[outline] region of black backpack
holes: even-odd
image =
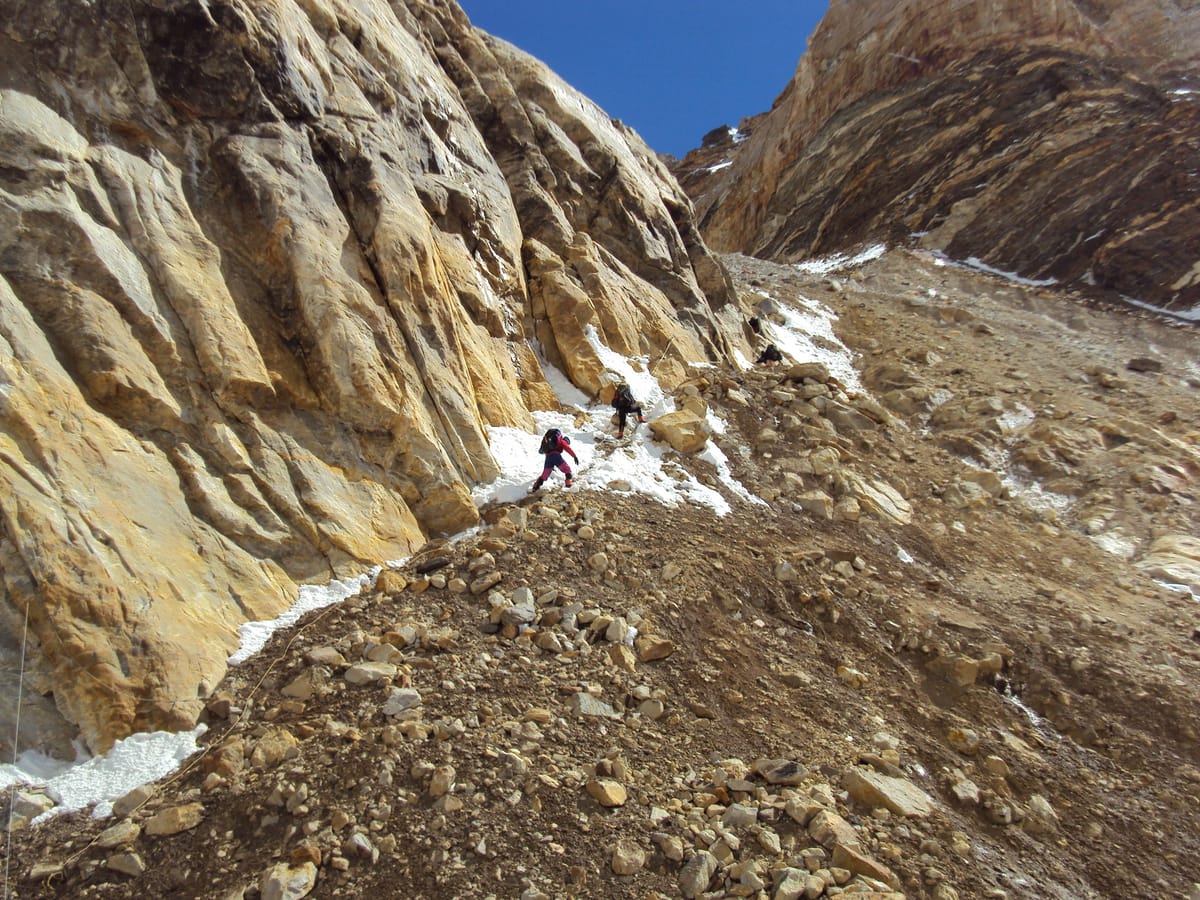
[[[622,383],[617,386],[611,402],[611,406],[616,409],[620,409],[622,406],[629,407],[633,406],[633,399],[631,391],[627,383]]]
[[[553,452],[558,449],[558,443],[561,436],[561,431],[557,428],[551,428],[545,432],[542,439],[539,452],[545,454]]]

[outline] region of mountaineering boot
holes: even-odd
[[[539,490],[543,483],[543,478],[538,478],[533,485],[531,490],[535,491]]]
[[[616,438],[619,440],[619,439],[623,438],[623,430],[617,432]]]
[[[645,423],[646,421],[644,415],[640,414],[637,417],[637,422],[640,423]]]
[[[567,477],[565,481],[565,486],[570,488],[573,484],[573,478],[571,477]]]

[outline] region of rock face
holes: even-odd
[[[666,384],[688,359],[726,355],[722,318],[736,319],[728,276],[700,239],[687,198],[644,144],[534,60],[474,29],[453,2],[218,2],[60,4],[8,1],[0,38],[0,314],[0,646],[5,672],[3,721],[13,719],[17,661],[28,622],[22,745],[66,753],[77,727],[98,751],[132,730],[185,727],[196,719],[206,688],[220,680],[242,622],[273,617],[295,598],[298,583],[410,553],[430,535],[457,531],[477,521],[469,485],[496,475],[485,427],[528,424],[530,410],[554,404],[533,341],[585,391],[600,385],[596,339],[625,354],[650,354]]]
[[[866,240],[907,241],[918,234],[922,245],[961,260],[976,258],[992,267],[1184,311],[1200,305],[1200,276],[1193,251],[1200,237],[1200,183],[1191,173],[1200,136],[1200,99],[1184,76],[1200,62],[1200,7],[1172,0],[1031,3],[1026,0],[975,0],[965,3],[832,2],[792,79],[769,113],[752,121],[736,145],[716,132],[678,167],[712,246],[787,261],[838,251]],[[715,158],[723,143],[730,155]]]

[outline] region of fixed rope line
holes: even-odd
[[[18,752],[25,658],[30,603],[27,600],[24,612],[24,623],[22,633],[21,649],[13,747],[13,765],[16,769]],[[3,880],[3,897],[7,900],[9,893],[9,871],[12,854],[12,823],[17,785],[15,780],[9,792],[9,805],[6,824],[7,842]]]

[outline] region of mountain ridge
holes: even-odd
[[[831,253],[868,239],[902,240],[961,259],[976,257],[997,268],[1035,279],[1053,278],[1074,289],[1119,302],[1124,297],[1191,316],[1200,302],[1191,249],[1197,240],[1196,197],[1200,188],[1189,161],[1200,146],[1200,107],[1181,79],[1196,72],[1195,36],[1200,16],[1169,0],[1130,4],[1065,3],[877,4],[856,16],[845,3],[832,4],[789,83],[746,140],[724,159],[732,165],[705,174],[702,163],[685,159],[675,170],[693,197],[706,239],[713,247],[789,261]]]

